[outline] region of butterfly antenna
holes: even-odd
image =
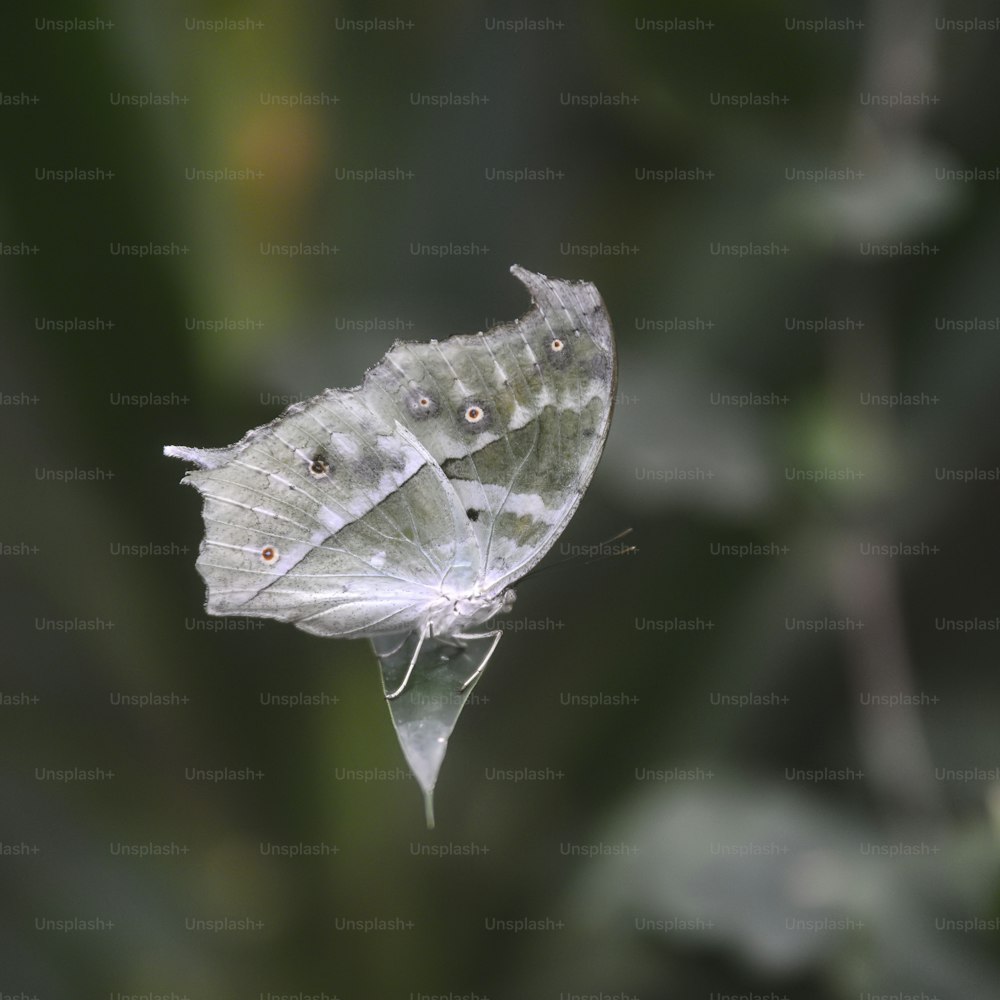
[[[637,554],[638,550],[637,546],[629,545],[608,551],[615,543],[631,534],[633,529],[630,527],[624,529],[615,535],[601,543],[597,547],[599,551],[591,558],[587,559],[585,565],[589,565],[602,559],[610,558],[620,556]]]
[[[595,545],[583,547],[585,551],[578,552],[566,558],[530,571],[521,579],[522,583],[531,577],[544,572],[565,567],[569,565],[578,563],[583,558],[585,566],[607,558],[635,554],[638,550],[636,546],[629,545],[611,549],[615,543],[632,533],[633,529],[629,527],[602,542]]]

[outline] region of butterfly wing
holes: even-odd
[[[165,453],[200,465],[183,479],[202,493],[206,533],[197,564],[208,588],[206,609],[213,615],[247,615],[287,620],[316,635],[355,637],[422,627],[428,605],[445,588],[470,586],[479,573],[478,549],[457,495],[432,455],[402,426],[380,423],[353,391],[330,391],[289,409],[274,422],[249,432],[242,441],[228,449],[165,448]]]
[[[425,343],[397,343],[356,389],[327,391],[290,409],[228,449],[204,449],[170,446],[164,452],[200,466],[183,479],[203,493],[206,534],[197,564],[208,586],[207,610],[212,614],[274,617],[324,636],[363,636],[423,629],[429,604],[442,593],[491,598],[529,570],[552,546],[577,507],[597,465],[609,429],[616,375],[614,340],[606,309],[594,285],[549,278],[515,266],[511,270],[533,296],[534,308],[518,320],[478,334]]]
[[[483,590],[496,595],[534,566],[555,542],[578,505],[598,463],[609,429],[616,382],[616,353],[610,319],[598,291],[592,284],[554,279],[514,266],[510,270],[531,292],[535,308],[517,320],[475,335],[457,336],[440,343],[397,343],[382,362],[367,373],[364,387],[372,409],[407,426],[437,460],[454,487],[469,520],[480,551]]]

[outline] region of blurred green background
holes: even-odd
[[[31,997],[357,997],[996,997],[1000,969],[997,508],[1000,225],[997,32],[990,4],[872,3],[557,4],[513,12],[478,4],[250,3],[56,5],[7,15],[1,43],[2,545],[6,647],[0,693],[0,992]],[[607,303],[620,343],[619,401],[603,464],[553,560],[631,527],[639,552],[525,582],[505,637],[454,736],[437,791],[438,829],[425,831],[419,794],[401,759],[368,643],[318,640],[280,623],[206,618],[196,559],[200,502],[162,445],[222,446],[326,386],[352,387],[393,342],[471,332],[524,313],[528,300],[507,271],[509,264],[596,283]],[[199,780],[196,769],[222,769],[234,780]]]

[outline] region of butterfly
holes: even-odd
[[[503,634],[487,622],[512,608],[514,584],[538,563],[564,530],[591,480],[608,436],[616,384],[616,353],[610,318],[594,285],[551,278],[514,266],[510,271],[530,292],[534,307],[521,318],[480,333],[424,343],[397,342],[355,389],[329,389],[289,409],[226,449],[167,446],[163,453],[195,464],[182,480],[202,493],[205,533],[196,564],[207,586],[207,613],[275,618],[319,636],[374,639],[380,657],[408,648],[409,661],[401,682],[386,697],[398,697],[420,666],[423,647],[431,640],[463,650],[473,640],[489,640],[463,688],[480,676]]]

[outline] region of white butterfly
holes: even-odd
[[[293,407],[230,447],[212,450],[168,445],[163,453],[198,465],[183,478],[203,495],[206,534],[196,563],[208,587],[206,610],[211,614],[268,617],[288,621],[313,634],[346,638],[369,637],[384,662],[406,647],[410,657],[401,681],[386,697],[397,698],[422,666],[424,646],[476,647],[478,663],[461,687],[466,690],[482,673],[503,632],[485,624],[514,603],[512,585],[542,558],[565,528],[592,477],[608,434],[616,381],[615,347],[608,313],[594,285],[548,278],[514,266],[510,270],[530,291],[535,306],[520,319],[481,333],[425,343],[396,343],[355,390],[331,389]]]

